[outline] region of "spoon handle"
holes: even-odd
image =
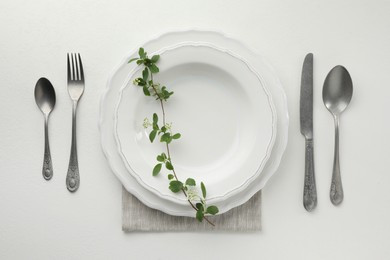
[[[334,117],[335,123],[335,141],[334,160],[332,178],[330,192],[330,197],[331,201],[334,205],[338,205],[343,201],[343,197],[344,197],[342,184],[340,171],[339,152],[339,117]]]
[[[42,170],[42,174],[45,180],[49,180],[52,178],[53,174],[52,162],[51,157],[50,149],[49,145],[48,128],[48,116],[45,116],[44,128],[45,136],[45,144],[44,157]]]
[[[305,146],[305,173],[304,186],[303,203],[306,210],[310,212],[311,211],[316,207],[317,203],[317,195],[315,179],[314,168],[314,161],[313,140],[311,139],[306,139]]]
[[[66,180],[66,184],[67,188],[70,192],[74,192],[79,188],[80,180],[78,163],[77,152],[76,131],[76,116],[77,102],[75,101],[73,102],[72,115],[72,138],[71,151],[68,169]]]

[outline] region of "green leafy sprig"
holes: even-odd
[[[184,182],[180,181],[174,167],[170,152],[170,145],[172,141],[180,138],[181,134],[172,132],[172,123],[166,123],[166,117],[164,103],[175,93],[170,91],[165,87],[153,80],[153,74],[156,74],[160,71],[156,64],[160,60],[160,55],[153,55],[150,59],[144,49],[140,48],[138,53],[140,57],[129,60],[129,63],[136,61],[136,64],[145,67],[142,71],[142,77],[136,78],[133,83],[137,86],[142,87],[144,95],[153,97],[160,102],[162,113],[162,122],[160,122],[157,113],[153,113],[152,120],[145,118],[143,124],[145,128],[151,128],[149,135],[150,142],[153,143],[156,138],[157,137],[161,143],[165,143],[166,151],[156,156],[157,163],[152,170],[153,177],[159,175],[164,165],[168,172],[167,177],[169,181],[169,189],[174,193],[182,192],[186,197],[190,205],[196,212],[196,219],[200,222],[206,220],[209,224],[214,225],[208,218],[209,215],[215,215],[219,212],[218,207],[213,205],[207,206],[206,201],[206,197],[207,193],[205,184],[201,181],[200,185],[201,195],[198,194],[197,182],[193,178],[189,178]]]

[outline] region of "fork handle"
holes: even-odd
[[[79,170],[78,163],[77,152],[76,131],[76,117],[77,105],[77,101],[73,101],[72,114],[72,140],[70,157],[67,175],[66,180],[66,184],[67,188],[70,192],[74,192],[79,188],[80,182]]]

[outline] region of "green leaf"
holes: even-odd
[[[212,215],[216,215],[219,211],[218,207],[214,206],[209,206],[206,211],[207,213]]]
[[[175,93],[173,92],[171,92],[167,91],[165,85],[163,88],[162,86],[161,93],[161,94],[164,100],[166,100],[173,94]]]
[[[187,185],[191,186],[195,186],[196,184],[195,180],[191,178],[188,178],[185,183]]]
[[[165,133],[161,136],[160,141],[163,142],[168,142],[171,136],[170,137],[170,133]]]
[[[165,133],[166,131],[167,130],[165,126],[164,125],[161,129],[161,131]]]
[[[159,128],[157,124],[158,123],[153,123],[152,125],[154,130],[159,130]]]
[[[168,179],[171,180],[175,177],[174,176],[173,174],[168,174]]]
[[[139,59],[136,61],[137,65],[139,65],[143,63],[143,61]]]
[[[181,134],[179,133],[177,133],[171,137],[174,139],[179,139],[181,136]]]
[[[204,214],[202,210],[198,210],[196,213],[196,219],[200,222],[202,222],[204,217]]]
[[[149,136],[150,142],[153,142],[156,136],[157,132],[157,130],[154,130],[150,132]]]
[[[135,85],[141,86],[145,86],[146,84],[146,82],[141,78],[137,78],[134,82]]]
[[[163,159],[167,159],[167,155],[164,153],[160,154],[165,158]]]
[[[147,86],[143,86],[143,91],[146,96],[150,96],[150,93]]]
[[[160,172],[162,167],[162,164],[160,163],[156,165],[153,169],[153,176],[157,176]]]
[[[203,198],[206,198],[206,188],[203,182],[201,182],[201,187]]]
[[[196,208],[199,210],[203,211],[204,209],[204,207],[202,203],[196,203]]]
[[[151,66],[149,68],[152,73],[158,73],[159,72],[159,68],[154,64],[151,64]]]
[[[153,63],[152,62],[149,58],[147,58],[146,54],[145,57],[143,61],[145,62],[143,62],[146,67],[151,67],[149,66]]]
[[[171,162],[167,161],[165,165],[168,170],[173,170],[173,164],[172,166]]]
[[[141,47],[139,50],[138,55],[139,53],[140,58],[142,58],[142,59],[146,57],[146,52],[145,54],[144,48]]]
[[[142,87],[146,87],[146,83],[141,79],[138,84],[138,86]]]
[[[159,155],[157,157],[157,161],[161,162],[165,162],[163,161],[165,160],[163,156]]]
[[[157,124],[158,120],[158,116],[155,112],[153,115],[153,123]]]
[[[149,74],[149,70],[146,68],[145,68],[142,73],[143,79],[145,82],[148,80]]]
[[[165,90],[162,90],[161,92],[164,98],[164,99],[168,99],[169,97],[169,92]]]
[[[175,180],[172,180],[169,184],[169,188],[172,192],[176,193],[180,191],[183,187],[183,183],[179,181]]]
[[[153,55],[155,56],[152,56],[151,60],[154,64],[155,63],[159,60],[160,56],[158,55]]]
[[[144,48],[140,47],[138,52],[139,56],[145,55],[144,54]]]
[[[129,60],[128,63],[130,63],[136,60],[138,60],[138,58],[133,58]]]

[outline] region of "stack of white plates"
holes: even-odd
[[[267,62],[261,57],[236,40],[215,32],[193,30],[189,31],[167,33],[142,45],[149,55],[160,54],[158,65],[161,71],[154,76],[154,81],[162,84],[175,93],[165,104],[167,122],[172,122],[172,132],[180,132],[182,137],[170,145],[172,160],[179,178],[183,181],[190,178],[206,183],[208,204],[219,206],[220,214],[244,203],[263,187],[278,167],[287,143],[288,127],[288,116],[286,98],[280,82]],[[148,137],[150,129],[143,129],[143,118],[151,118],[153,113],[157,113],[161,121],[162,115],[160,104],[150,97],[144,96],[142,89],[133,85],[133,80],[141,75],[141,68],[134,63],[128,64],[128,60],[138,56],[138,48],[126,57],[114,71],[111,76],[101,102],[100,119],[101,140],[104,153],[113,171],[127,190],[148,206],[172,215],[191,216],[195,214],[182,193],[173,194],[168,188],[169,182],[164,171],[157,177],[152,176],[152,169],[157,162],[155,157],[165,151],[165,147],[157,141],[151,145]]]

